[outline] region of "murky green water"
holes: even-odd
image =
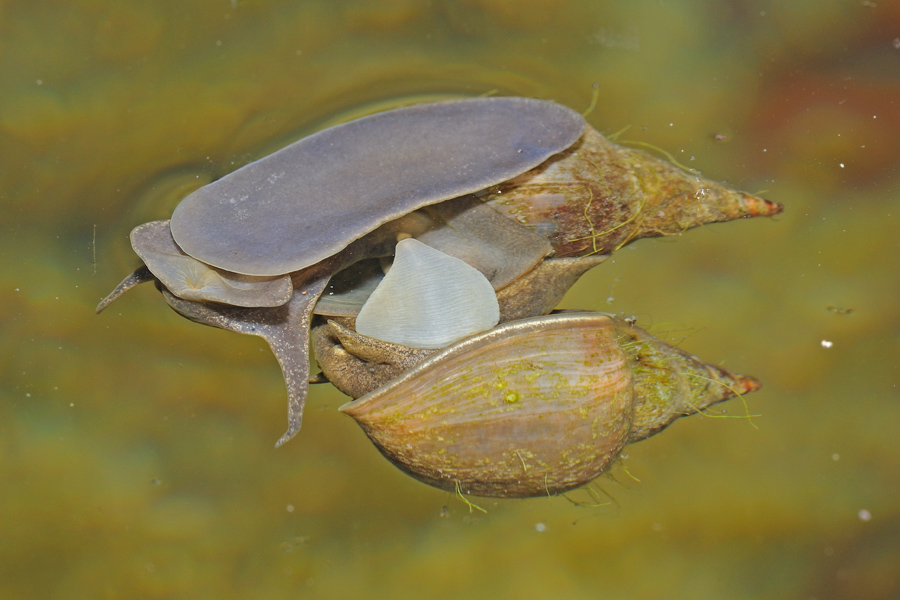
[[[515,598],[893,598],[900,595],[900,308],[900,4],[850,1],[734,2],[650,0],[625,3],[547,0],[382,1],[31,2],[0,1],[0,332],[0,598]],[[193,325],[168,310],[151,287],[134,292],[98,318],[92,308],[136,264],[126,234],[137,223],[166,216],[184,193],[337,118],[401,100],[496,92],[550,98],[580,109],[588,106],[595,81],[601,94],[589,121],[600,130],[664,148],[690,167],[787,205],[783,216],[706,227],[675,238],[638,241],[581,281],[565,305],[635,315],[642,325],[706,359],[761,378],[765,388],[746,399],[753,419],[692,417],[629,449],[627,460],[598,482],[604,507],[579,506],[564,498],[482,502],[488,514],[472,513],[457,498],[408,479],[382,458],[350,419],[334,410],[345,398],[327,385],[313,388],[301,435],[278,451],[272,445],[284,428],[284,390],[277,365],[262,341]],[[594,502],[581,491],[570,500]],[[727,414],[746,415],[738,403]]]

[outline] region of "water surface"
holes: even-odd
[[[513,598],[888,598],[900,596],[900,390],[900,260],[900,5],[842,0],[778,2],[489,0],[364,2],[212,0],[192,3],[88,0],[77,2],[0,2],[0,329],[0,598]],[[786,204],[783,216],[704,227],[675,238],[638,241],[583,279],[566,300],[566,306],[620,313],[703,358],[761,378],[765,388],[716,416],[695,416],[634,447],[594,491],[526,501],[482,501],[486,515],[406,477],[380,457],[353,422],[334,409],[346,399],[329,385],[313,388],[300,436],[277,451],[272,447],[285,425],[284,391],[278,367],[262,341],[193,325],[167,309],[151,286],[134,291],[98,318],[92,308],[136,263],[126,236],[135,224],[168,216],[182,195],[298,137],[350,116],[412,100],[495,93],[551,98],[580,110],[588,108],[596,84],[600,99],[587,119],[601,131],[662,148],[705,175]]]

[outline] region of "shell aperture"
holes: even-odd
[[[534,268],[552,250],[549,241],[543,236],[515,222],[474,196],[466,196],[424,208],[422,212],[428,214],[437,226],[415,237],[427,245],[460,259],[479,270],[488,278],[495,290],[500,290]]]
[[[465,337],[494,327],[499,321],[499,308],[494,290],[489,281],[475,268],[458,259],[445,254],[414,239],[410,238],[398,242],[393,266],[362,308],[356,320],[356,330],[366,336],[415,348],[440,348]]]
[[[479,270],[488,279],[495,290],[501,290],[536,268],[550,251],[550,245],[546,238],[514,222],[471,194],[423,208],[382,226],[353,243],[361,247],[366,257],[374,257],[385,247],[384,240],[390,240],[392,249],[396,239],[412,237]],[[356,316],[363,305],[385,274],[372,260],[363,260],[334,275],[326,292],[315,307],[315,314],[331,316]]]

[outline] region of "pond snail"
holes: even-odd
[[[755,381],[707,365],[613,317],[594,313],[548,314],[580,276],[623,245],[641,237],[677,233],[699,224],[778,213],[780,205],[728,188],[603,138],[576,112],[553,102],[522,98],[489,97],[420,104],[371,115],[311,135],[191,193],[176,208],[170,221],[144,223],[131,232],[132,247],[145,263],[98,304],[98,313],[137,284],[154,280],[168,305],[195,322],[265,338],[280,364],[288,390],[288,429],[276,445],[289,440],[300,428],[309,379],[308,342],[314,313],[313,346],[325,378],[356,399],[340,409],[355,418],[382,452],[405,471],[434,486],[491,496],[528,496],[558,493],[586,483],[607,469],[625,444],[649,436],[679,417],[759,386]],[[397,254],[385,276],[383,259]],[[537,448],[540,439],[554,448]]]

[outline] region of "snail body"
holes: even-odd
[[[532,99],[508,98],[473,98],[415,105],[371,115],[315,133],[191,193],[179,203],[172,216],[171,228],[174,239],[186,253],[209,265],[247,275],[272,276],[301,270],[326,259],[372,230],[422,207],[482,190],[529,170],[575,142],[582,135],[585,124],[582,115],[556,103]]]

